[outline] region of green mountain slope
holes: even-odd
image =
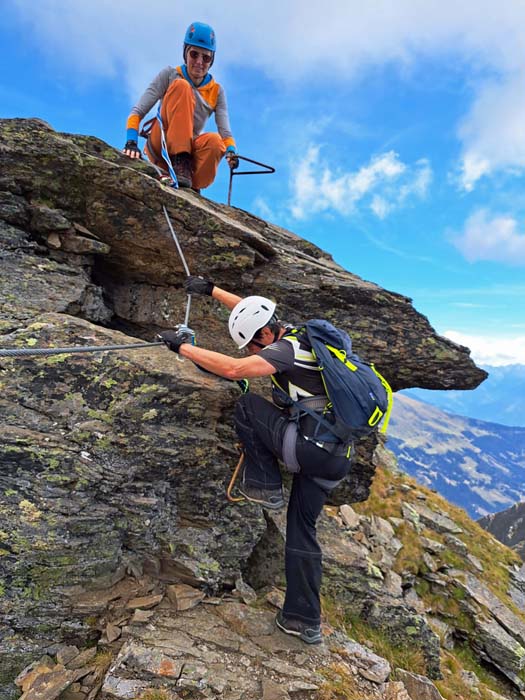
[[[402,395],[397,395],[388,433],[388,447],[395,453],[400,467],[420,482],[435,489],[450,501],[464,507],[474,519],[501,510],[525,498],[525,428],[514,428],[467,418],[447,413],[435,407]]]

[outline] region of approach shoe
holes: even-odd
[[[273,510],[281,509],[285,504],[283,493],[281,488],[273,490],[256,487],[241,483],[238,487],[238,491],[249,501],[260,505],[265,508]]]
[[[171,159],[178,182],[178,186],[181,188],[190,188],[192,184],[192,162],[191,153],[179,153],[171,157]]]
[[[322,641],[321,626],[299,620],[285,617],[281,609],[277,614],[275,620],[277,627],[285,633],[290,635],[297,636],[303,641],[308,644],[320,644]]]

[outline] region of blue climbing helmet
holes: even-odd
[[[216,39],[214,30],[210,25],[199,22],[193,22],[187,29],[184,40],[183,53],[184,60],[186,60],[186,51],[189,46],[193,46],[203,48],[209,50],[214,54],[216,50]],[[214,56],[212,59],[210,66],[212,65]]]

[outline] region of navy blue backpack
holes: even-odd
[[[373,366],[360,359],[358,355],[352,352],[352,343],[348,334],[324,320],[315,319],[306,322],[304,326],[289,333],[306,340],[311,348],[320,370],[322,379],[329,402],[327,408],[332,411],[336,419],[334,424],[322,418],[322,414],[312,412],[299,402],[294,402],[298,407],[315,417],[317,421],[344,442],[365,436],[377,429],[382,421],[381,433],[386,431],[392,405],[392,390],[385,378],[381,376]]]

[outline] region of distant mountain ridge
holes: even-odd
[[[403,394],[419,401],[423,401],[439,408],[459,415],[503,425],[525,427],[525,364],[514,364],[500,367],[488,366],[483,367],[489,374],[488,378],[474,390],[468,391],[448,391],[417,389],[405,390]]]
[[[525,428],[507,426],[472,419],[447,413],[435,407],[404,395],[397,394],[388,433],[387,447],[393,451],[402,470],[413,476],[421,483],[436,490],[450,501],[464,508],[472,517],[477,518],[502,510],[525,498]]]
[[[500,542],[513,549],[520,555],[522,559],[525,559],[525,502],[520,502],[503,511],[483,517],[478,521],[481,526],[497,538]]]

